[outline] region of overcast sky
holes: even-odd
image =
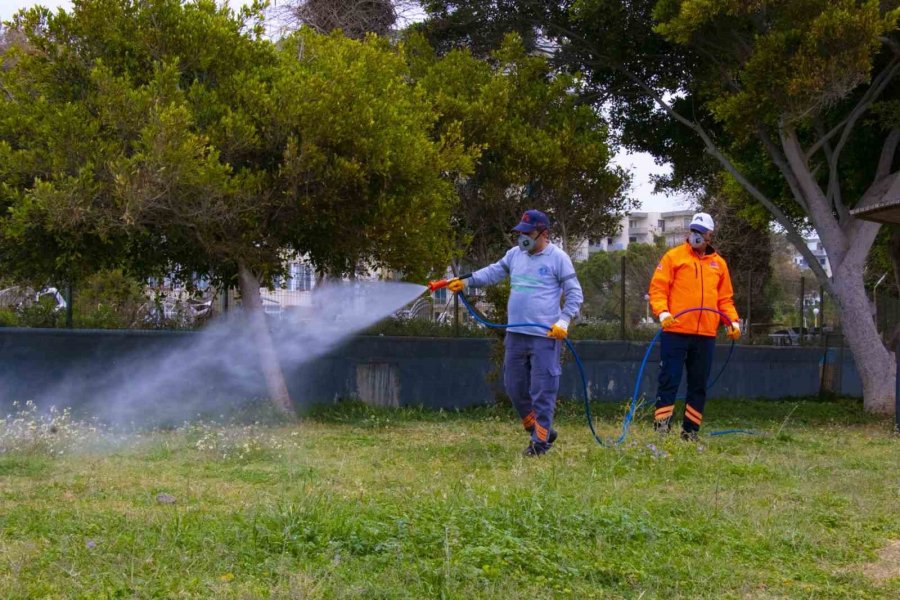
[[[657,166],[651,155],[620,152],[615,156],[614,161],[632,172],[634,176],[633,197],[641,202],[641,209],[647,211],[659,211],[672,210],[688,207],[690,203],[688,199],[669,197],[653,194],[653,185],[649,179],[653,175],[667,172],[667,167]],[[69,8],[72,3],[68,0],[42,0],[38,2],[31,0],[0,0],[0,20],[8,20],[18,9],[37,4],[41,4],[47,7],[54,8],[58,7]],[[230,0],[229,4],[235,7],[245,4],[242,0]]]

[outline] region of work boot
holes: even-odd
[[[671,417],[667,417],[667,418],[655,420],[654,423],[654,431],[661,435],[665,435],[669,433],[670,427]]]
[[[538,442],[530,441],[528,445],[524,450],[522,454],[526,457],[535,457],[545,455],[550,448],[550,445],[547,443],[542,443]]]
[[[689,442],[697,442],[699,438],[697,431],[692,431],[682,430],[681,435],[681,440]]]

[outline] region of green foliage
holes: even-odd
[[[79,285],[74,292],[73,311],[74,326],[84,328],[132,328],[142,326],[141,319],[145,312],[150,300],[141,281],[128,277],[119,269],[97,272]]]
[[[549,214],[554,224],[554,234],[565,243],[579,242],[588,236],[610,231],[626,203],[624,193],[628,180],[625,172],[611,165],[608,127],[598,113],[578,99],[583,86],[579,78],[556,71],[545,57],[528,53],[520,38],[509,34],[487,60],[480,60],[467,50],[454,50],[439,59],[420,35],[411,34],[404,45],[412,73],[440,116],[437,126],[443,135],[457,136],[478,156],[473,173],[459,182],[460,207],[455,222],[466,251],[466,260],[481,266],[509,247],[509,230],[525,209],[538,207]]]
[[[0,309],[0,327],[14,327],[19,325],[19,317],[14,310],[4,309]]]
[[[423,319],[402,319],[390,318],[379,323],[362,333],[365,335],[428,337],[455,337],[457,329],[453,321],[444,323]],[[474,326],[464,321],[459,326],[459,337],[484,337],[490,335],[487,329]]]
[[[55,281],[77,281],[103,268],[125,267],[146,277],[176,270],[228,281],[242,262],[266,283],[281,272],[283,251],[297,251],[320,269],[343,274],[361,266],[388,267],[418,278],[450,260],[449,220],[455,197],[449,174],[466,175],[472,160],[450,134],[432,140],[435,115],[422,93],[412,84],[403,55],[380,39],[357,41],[302,31],[276,45],[262,36],[260,3],[236,13],[212,2],[84,0],[67,12],[48,13],[37,8],[18,14],[11,26],[0,78],[5,93],[0,100],[0,209],[0,264],[9,275]]]
[[[16,311],[19,326],[41,328],[55,328],[63,326],[65,322],[65,312],[58,309],[56,300],[51,295],[43,295],[36,301],[21,307]]]
[[[733,68],[740,85],[729,88],[725,81],[707,80],[715,87],[709,90],[710,108],[716,118],[734,128],[749,132],[760,119],[775,124],[779,119],[800,120],[816,114],[844,98],[859,84],[868,80],[880,42],[879,37],[895,29],[899,12],[893,11],[882,15],[879,1],[829,0],[797,2],[785,1],[766,4],[764,11],[765,24],[758,23],[763,11],[759,5],[725,0],[663,0],[657,4],[654,15],[657,22],[656,31],[675,43],[704,49],[723,42],[728,44],[729,51],[718,56],[728,63],[718,68]],[[737,49],[741,46],[753,48],[751,54]]]
[[[648,318],[645,296],[649,289],[649,284],[656,266],[667,249],[664,240],[660,237],[655,245],[643,244],[630,244],[626,250],[594,253],[585,261],[576,263],[576,271],[584,292],[585,299],[582,314],[586,321],[598,325],[598,335],[609,335],[604,333],[613,323],[618,329],[622,314],[622,261],[625,260],[625,294],[626,328],[630,329]],[[651,312],[648,317],[654,318]]]
[[[561,402],[557,427],[561,437],[550,454],[538,461],[524,461],[519,455],[526,439],[509,407],[482,407],[461,412],[406,408],[392,411],[349,401],[315,409],[301,427],[197,424],[167,432],[148,431],[130,439],[69,421],[64,446],[41,423],[20,429],[28,437],[66,448],[61,455],[49,447],[21,444],[0,455],[5,504],[0,534],[9,569],[0,570],[0,595],[7,598],[173,596],[188,598],[304,597],[447,598],[593,597],[694,598],[761,596],[835,598],[893,598],[900,592],[897,580],[871,576],[880,549],[899,537],[894,470],[900,455],[887,421],[863,416],[856,401],[798,402],[712,401],[708,405],[704,427],[748,426],[764,435],[705,438],[697,445],[654,436],[646,413],[633,428],[633,444],[613,450],[599,448],[586,430],[581,402]],[[600,435],[612,436],[622,417],[621,404],[596,403]]]

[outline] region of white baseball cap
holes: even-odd
[[[710,232],[714,230],[714,223],[712,217],[707,213],[702,213],[702,212],[694,215],[690,224],[689,229],[698,231],[702,233]]]

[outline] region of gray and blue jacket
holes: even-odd
[[[508,305],[508,323],[537,323],[551,326],[562,318],[569,322],[577,315],[583,301],[583,293],[570,257],[555,245],[549,244],[540,253],[530,254],[516,246],[512,248],[497,262],[473,273],[468,283],[471,287],[482,287],[495,284],[509,276],[511,283],[511,290]],[[510,330],[519,333],[545,337],[548,331],[537,326]],[[560,308],[561,296],[565,294],[565,305]]]

